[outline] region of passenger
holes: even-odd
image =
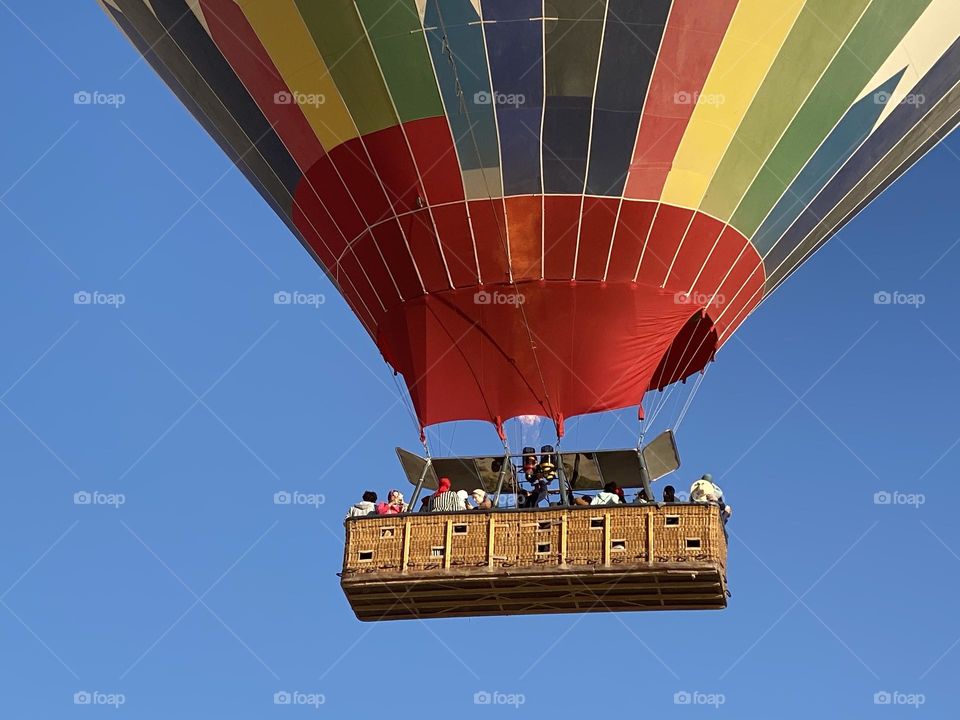
[[[626,500],[624,490],[618,486],[615,491],[615,493],[619,498],[621,503],[626,504]],[[643,491],[640,492],[643,493]]]
[[[406,511],[407,507],[402,494],[399,490],[389,490],[387,502],[376,505],[376,513],[379,515],[384,515],[399,514]]]
[[[477,488],[469,494],[471,498],[476,505],[477,509],[493,509],[493,503],[484,490]]]
[[[461,511],[466,509],[463,501],[457,493],[450,491],[451,484],[449,478],[443,477],[439,479],[437,491],[431,496],[428,509],[432,512],[442,512]]]
[[[672,485],[667,485],[663,491],[663,503],[677,503],[675,489]]]
[[[725,502],[722,489],[714,483],[710,474],[704,474],[700,480],[695,481],[691,487],[690,494],[690,501],[704,503],[714,503],[719,506],[721,518],[725,526],[732,514],[732,507]],[[726,531],[724,527],[725,536]]]
[[[351,506],[346,517],[356,517],[370,515],[376,512],[376,508],[377,494],[372,491],[365,491],[362,496],[362,501]]]
[[[417,512],[429,512],[429,505],[432,495],[426,495],[421,499],[420,506]]]
[[[638,504],[646,504],[650,502],[650,500],[644,488],[641,488],[636,496],[635,501]]]
[[[722,492],[719,487],[712,482],[712,475],[705,474],[691,485],[689,498],[693,502],[718,502],[722,496]]]
[[[621,501],[619,496],[616,491],[619,489],[616,483],[612,482],[608,482],[602,491],[591,500],[591,505],[598,505],[619,504]]]

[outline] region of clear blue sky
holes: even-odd
[[[123,694],[119,718],[367,717],[377,709],[416,718],[487,717],[516,710],[473,704],[475,692],[523,693],[521,716],[674,713],[679,717],[953,717],[958,707],[960,530],[951,493],[960,460],[960,326],[957,322],[959,141],[941,145],[851,224],[761,308],[719,356],[680,431],[684,482],[712,470],[734,507],[729,566],[732,600],[723,613],[592,615],[360,624],[338,590],[343,511],[364,488],[400,485],[394,445],[417,449],[417,437],[378,352],[307,254],[94,4],[2,0],[0,11],[3,103],[0,115],[0,339],[0,717],[53,718],[111,714],[110,707],[76,707],[74,692]],[[634,443],[633,413],[571,423],[565,447]],[[490,427],[462,423],[431,434],[436,447],[451,442],[462,453],[499,447]],[[275,306],[272,295],[281,290],[326,293],[320,308]],[[273,493],[282,490],[324,494],[320,508],[274,506]],[[274,706],[275,691],[323,694],[321,708]],[[723,693],[720,708],[675,706],[676,692]],[[923,694],[923,707],[876,707],[875,692]],[[923,307],[875,305],[878,290],[924,294]],[[74,504],[74,492],[123,493],[121,507]],[[73,304],[79,291],[123,294],[122,307]],[[75,92],[123,93],[124,105],[75,105]],[[924,494],[920,507],[875,504],[880,491]]]

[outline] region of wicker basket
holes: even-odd
[[[718,506],[703,504],[640,505],[619,505],[525,510],[428,513],[352,518],[347,520],[343,575],[402,572],[408,574],[455,570],[459,568],[512,568],[578,566],[631,566],[641,563],[707,561],[726,567],[726,544]]]

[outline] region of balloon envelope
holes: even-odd
[[[322,0],[100,0],[106,11],[325,269],[392,367],[404,376],[422,425],[457,419],[501,420],[523,414],[563,417],[639,404],[647,389],[662,387],[702,370],[757,304],[833,234],[957,124],[960,107],[960,16],[952,0],[605,0]]]

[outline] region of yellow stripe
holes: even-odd
[[[698,207],[740,123],[801,10],[805,0],[741,0],[732,19],[691,119],[680,145],[664,187],[661,201],[687,207]]]
[[[326,151],[358,136],[356,127],[327,67],[302,19],[293,0],[238,0],[238,3],[282,77]]]

